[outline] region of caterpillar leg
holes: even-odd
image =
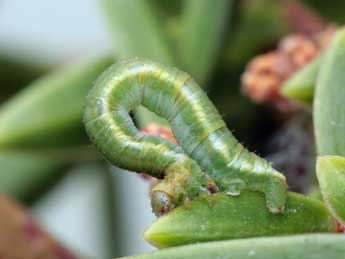
[[[236,174],[230,174],[222,178],[219,184],[221,188],[221,191],[226,193],[232,196],[239,196],[242,190],[257,191],[263,193],[265,197],[266,205],[268,211],[275,214],[283,212],[286,200],[287,192],[287,186],[285,178],[283,175],[273,170],[267,171],[269,172],[260,171],[243,172]]]
[[[279,176],[272,178],[270,178],[264,190],[265,197],[266,201],[266,205],[268,209],[270,212],[275,214],[283,212],[286,200],[287,192],[287,185],[284,177],[283,177]]]
[[[242,190],[246,189],[246,185],[244,181],[237,176],[235,177],[229,176],[227,176],[222,178],[221,185],[222,191],[231,196],[239,196]]]

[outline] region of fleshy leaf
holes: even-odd
[[[302,235],[279,237],[255,238],[227,241],[213,242],[197,244],[160,250],[152,253],[134,256],[125,258],[129,259],[164,259],[169,258],[188,259],[192,258],[213,259],[217,258],[228,259],[298,259],[343,259],[345,254],[345,235],[333,234],[311,234],[307,235]]]
[[[157,219],[146,231],[144,235],[145,239],[157,247],[161,248],[201,242],[261,236],[270,236],[314,232],[331,232],[335,231],[334,220],[322,202],[308,198],[305,196],[293,193],[289,193],[285,210],[282,214],[273,214],[268,212],[265,203],[265,199],[262,194],[255,192],[242,192],[240,196],[234,197],[221,193],[216,194],[211,197],[198,199],[193,201],[189,204],[175,209],[169,213]]]
[[[314,126],[317,148],[317,153],[320,155],[336,155],[345,156],[345,28],[341,28],[335,35],[322,60],[316,86],[316,89],[314,101]]]
[[[323,198],[327,205],[330,210],[336,219],[343,224],[345,224],[345,157],[335,156],[319,156],[317,162],[317,174],[322,193]]]

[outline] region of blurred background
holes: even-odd
[[[27,199],[26,193],[19,195],[30,208],[38,222],[71,250],[84,254],[89,258],[111,258],[115,256],[127,255],[152,250],[151,246],[141,239],[141,235],[146,227],[153,221],[155,217],[151,210],[148,194],[149,184],[145,181],[133,174],[114,173],[109,175],[109,179],[117,186],[113,197],[109,198],[108,187],[109,183],[106,176],[99,173],[99,165],[81,164],[75,167],[64,170],[54,177],[51,188],[41,196],[41,190],[31,198]],[[18,71],[11,71],[19,86],[23,86],[53,68],[59,66],[110,52],[111,46],[99,2],[95,0],[54,1],[36,0],[38,1],[6,0],[0,3],[0,46],[1,66],[7,66],[0,71],[1,77],[7,77],[9,69],[18,67]],[[22,172],[9,171],[0,169],[0,178],[6,178],[5,174],[18,173],[18,181],[30,181],[30,172],[25,172],[25,166]],[[109,218],[109,202],[112,206],[116,207],[116,218]],[[22,69],[30,70],[26,78],[21,79]],[[5,158],[0,158],[0,162],[7,163],[13,167]],[[2,80],[1,89],[8,88]],[[112,240],[112,233],[116,233],[116,239]],[[21,174],[25,175],[23,180]]]
[[[96,152],[82,130],[81,116],[85,94],[101,71],[115,61],[126,57],[141,56],[174,65],[190,73],[203,86],[234,134],[246,147],[267,158],[279,169],[285,172],[292,190],[309,194],[316,186],[313,168],[314,146],[311,127],[310,104],[290,102],[279,95],[279,88],[281,83],[314,58],[324,46],[320,42],[326,41],[339,24],[345,20],[344,11],[345,4],[342,0],[326,3],[320,0],[291,1],[261,0],[224,0],[214,1],[105,0],[43,1],[1,0],[0,7],[0,192],[30,212],[40,226],[48,232],[63,246],[78,258],[111,258],[149,251],[155,249],[142,239],[142,232],[156,218],[151,211],[149,196],[150,181],[133,173],[125,172],[106,163]],[[139,128],[146,128],[150,123],[163,123],[146,110],[140,110],[133,116]],[[278,76],[274,69],[277,58],[289,63]],[[78,64],[92,64],[105,55],[108,59],[100,63],[97,71]],[[83,82],[86,73],[96,75]],[[0,226],[10,219],[0,219]],[[64,256],[51,258],[75,258]],[[73,90],[79,83],[83,85]]]

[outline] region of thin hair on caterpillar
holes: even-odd
[[[238,194],[243,190],[259,191],[265,194],[267,207],[273,213],[281,212],[284,207],[286,195],[286,184],[284,176],[272,168],[267,161],[248,151],[236,139],[228,129],[222,118],[208,97],[188,74],[179,70],[147,60],[131,59],[114,64],[101,75],[87,97],[84,118],[86,130],[94,144],[108,160],[115,165],[125,169],[140,172],[145,171],[156,177],[161,176],[160,172],[164,172],[164,178],[152,189],[151,196],[153,208],[158,215],[190,200],[202,193],[208,193],[209,186],[214,186],[219,191]],[[142,105],[158,115],[168,120],[175,137],[181,148],[173,143],[168,143],[157,137],[143,137],[135,126],[129,113],[139,105]]]

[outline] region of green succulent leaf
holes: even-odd
[[[232,197],[228,195],[220,193],[216,194],[213,197],[196,199],[189,204],[175,209],[171,212],[157,219],[146,231],[144,236],[147,241],[159,248],[175,246],[201,242],[261,236],[272,236],[301,233],[316,232],[330,232],[335,231],[334,220],[322,202],[308,198],[305,196],[293,193],[289,193],[285,210],[282,214],[273,214],[268,212],[265,205],[265,199],[260,193],[254,192],[243,192],[237,197]]]
[[[183,259],[197,258],[202,259],[213,259],[217,258],[226,259],[250,259],[254,258],[261,259],[333,259],[343,259],[345,254],[345,235],[333,234],[311,234],[307,235],[302,235],[279,237],[254,238],[228,241],[212,242],[185,246],[160,250],[152,253],[125,258],[130,259],[164,259],[168,258]]]
[[[109,25],[109,30],[112,36],[116,52],[121,58],[138,57],[147,58],[168,64],[175,64],[175,60],[172,49],[161,25],[159,19],[159,17],[153,5],[148,0],[101,0],[102,7]]]
[[[220,0],[216,1],[202,0],[189,0],[184,2],[183,11],[181,24],[183,25],[183,30],[181,35],[179,44],[180,56],[184,69],[194,77],[198,83],[203,84],[208,78],[212,68],[218,56],[221,43],[225,33],[225,28],[230,17],[231,11],[234,1],[232,0]]]
[[[14,148],[50,147],[79,145],[85,143],[89,143],[82,124],[82,117],[84,106],[84,100],[95,79],[114,61],[108,57],[104,57],[86,64],[74,65],[51,73],[37,80],[18,93],[1,106],[0,111],[0,148]]]
[[[316,141],[317,151],[319,155],[336,155],[345,156],[345,27],[338,30],[326,52],[322,60],[316,86],[316,89],[314,101],[314,126]]]
[[[320,64],[322,58],[323,57],[319,56],[314,59],[308,64],[300,70],[293,75],[289,80],[284,83],[281,89],[281,94],[289,99],[297,101],[310,105],[313,101],[315,86],[319,70]]]
[[[330,210],[336,219],[345,225],[345,157],[335,156],[319,156],[317,162],[317,174],[322,193],[323,198],[327,206]]]

